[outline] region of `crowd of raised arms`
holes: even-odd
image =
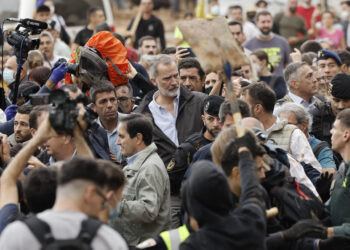
[[[107,25],[103,7],[93,7],[88,10],[86,27],[79,31],[74,38],[70,36],[62,16],[55,12],[55,0],[38,0],[31,21],[48,27],[26,38],[20,30],[3,32],[0,101],[0,250],[78,249],[219,250],[278,250],[345,250],[350,248],[350,1],[320,3],[310,0],[286,0],[280,13],[271,12],[270,1],[260,0],[253,4],[232,5],[223,11],[218,0],[203,1],[115,0],[115,18],[133,6],[140,11],[131,20],[126,32],[118,34]],[[169,39],[167,24],[154,9],[165,3],[171,10],[166,10],[172,23],[173,39]],[[223,32],[219,37],[210,38],[212,29],[202,30],[197,27],[201,23],[222,24],[215,32]],[[234,66],[230,64],[207,66],[214,60],[232,57],[243,59]],[[231,55],[224,54],[227,47],[218,41],[224,38],[230,43]],[[207,39],[196,40],[195,32],[202,32]],[[204,42],[211,52],[206,54]]]

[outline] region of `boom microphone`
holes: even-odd
[[[39,21],[32,19],[26,18],[24,19],[10,18],[7,20],[14,22],[18,22],[22,24],[25,27],[36,29],[43,29],[41,30],[47,29],[48,26],[47,23]]]

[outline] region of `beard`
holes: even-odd
[[[217,128],[207,129],[207,130],[210,135],[215,138],[217,135],[218,134],[219,134],[221,130],[219,127],[215,127]]]
[[[265,35],[269,35],[272,29],[268,28],[263,28],[265,29],[260,29],[261,33]]]
[[[297,8],[295,7],[291,7],[290,9],[289,7],[289,11],[294,14],[296,13]]]
[[[160,86],[162,85],[158,84],[158,88],[161,94],[168,97],[176,97],[178,94],[179,87],[175,88],[171,90],[168,90]]]

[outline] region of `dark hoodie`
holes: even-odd
[[[195,249],[222,250],[240,249],[244,250],[255,249],[266,249],[264,237],[266,228],[265,210],[262,204],[263,200],[258,187],[259,181],[255,163],[248,152],[244,151],[239,154],[240,160],[239,164],[242,193],[240,200],[240,206],[234,210],[234,206],[230,189],[226,178],[222,170],[212,163],[208,161],[197,161],[188,180],[187,197],[187,203],[189,212],[198,222],[200,229],[198,232],[192,233],[180,247],[181,250]]]

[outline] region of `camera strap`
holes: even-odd
[[[6,100],[4,86],[3,72],[4,70],[4,39],[5,39],[3,35],[3,30],[1,29],[2,40],[1,49],[2,54],[1,57],[1,62],[2,74],[1,79],[2,87],[0,89],[0,107],[4,112],[6,108]]]
[[[112,66],[117,72],[119,75],[123,75],[122,74],[121,70],[117,67],[109,57],[104,58],[109,61],[110,63],[111,61]]]

